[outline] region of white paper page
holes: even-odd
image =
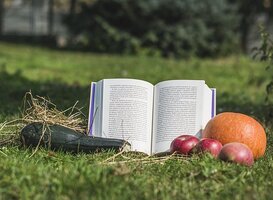
[[[202,129],[203,131],[207,123],[213,116],[213,110],[214,108],[212,104],[213,104],[213,93],[211,89],[206,85],[204,86],[203,105],[203,114],[202,125]]]
[[[175,80],[173,81],[165,81],[160,83],[155,86],[154,101],[154,112],[152,148],[152,153],[157,153],[161,152],[168,151],[171,143],[174,138],[180,135],[185,134],[198,135],[202,127],[202,111],[203,90],[205,83],[204,81],[200,80],[193,81],[189,80]]]
[[[139,80],[131,79],[105,79],[103,82],[103,96],[102,133],[104,137],[117,138],[124,139],[130,142],[132,146],[132,151],[140,151],[151,155],[151,139],[152,125],[153,91],[153,85],[147,82]]]
[[[95,104],[96,88],[96,82],[92,82],[91,84],[90,91],[90,97],[89,108],[88,125],[88,135],[92,136],[94,132],[94,127],[95,111]]]
[[[102,80],[96,83],[95,92],[95,96],[94,101],[93,119],[92,134],[93,136],[102,137],[102,106],[103,86],[103,82]]]

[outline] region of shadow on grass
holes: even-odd
[[[66,109],[74,105],[78,101],[77,107],[82,109],[82,111],[86,116],[88,111],[89,93],[89,86],[82,86],[78,84],[74,84],[70,85],[60,82],[57,80],[46,82],[33,81],[26,78],[18,71],[13,74],[8,73],[3,69],[0,73],[0,103],[1,101],[0,109],[0,113],[4,116],[15,115],[19,113],[23,105],[24,96],[27,92],[31,91],[34,96],[38,95],[47,99],[48,99],[57,106],[57,109],[62,110]]]
[[[13,74],[7,73],[5,69],[0,72],[0,114],[5,116],[14,115],[18,114],[22,105],[25,93],[31,90],[32,94],[41,96],[51,100],[55,104],[59,110],[63,110],[70,107],[74,105],[76,101],[80,101],[77,107],[83,107],[82,111],[86,116],[88,115],[89,89],[89,85],[83,86],[76,84],[69,85],[59,81],[55,80],[49,82],[45,82],[33,81],[23,77],[19,71]],[[217,95],[217,113],[228,111],[235,112],[239,112],[247,114],[253,116],[260,121],[264,123],[267,119],[266,118],[268,115],[266,107],[263,105],[251,103],[247,97],[242,95],[238,96],[233,95],[229,93],[222,93],[219,91]]]

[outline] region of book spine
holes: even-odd
[[[216,114],[216,88],[212,88],[211,91],[212,89],[212,99],[211,114],[211,118],[213,118]]]
[[[96,85],[93,81],[91,84],[90,102],[89,111],[88,131],[88,135],[92,136],[93,134],[93,130],[94,114],[95,99]]]

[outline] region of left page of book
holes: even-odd
[[[104,79],[102,83],[102,91],[101,95],[102,99],[101,104],[101,114],[99,114],[101,119],[101,128],[100,132],[102,137],[117,138],[127,140],[131,145],[132,151],[139,151],[147,154],[151,154],[151,143],[152,121],[153,97],[153,85],[145,81],[133,79]]]
[[[102,115],[102,90],[103,82],[102,80],[98,82],[92,82],[91,84],[89,110],[88,129],[88,134],[91,136],[95,136],[102,137],[101,133]]]

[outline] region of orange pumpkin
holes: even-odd
[[[266,135],[263,126],[253,118],[243,114],[239,113],[225,112],[217,115],[208,122],[203,132],[203,138],[209,138],[216,139],[224,145],[231,142],[238,142],[246,144],[252,151],[254,158],[256,159],[264,155],[266,147]]]

